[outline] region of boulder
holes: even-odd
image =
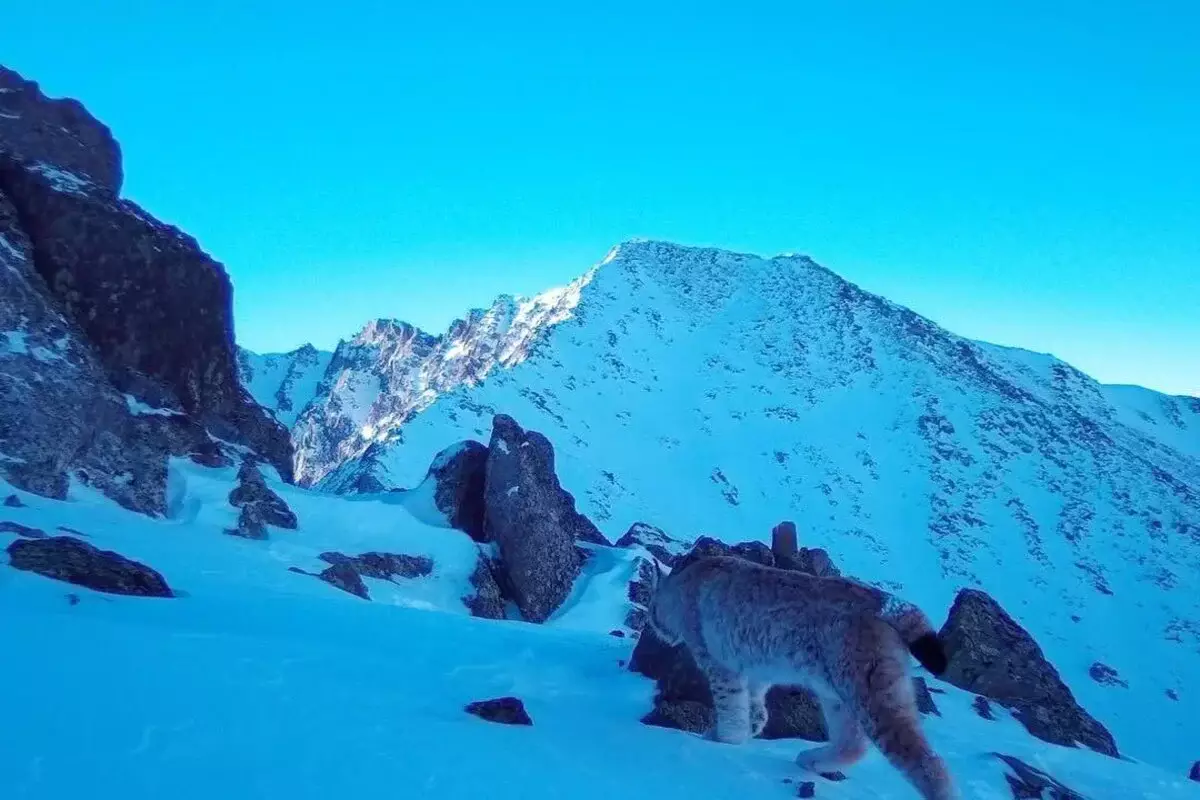
[[[367,552],[354,557],[335,552],[320,553],[319,559],[333,565],[342,564],[350,565],[361,576],[393,581],[397,578],[414,578],[429,575],[432,571],[434,564],[429,557],[379,552]]]
[[[115,594],[155,597],[171,597],[175,595],[161,574],[148,566],[111,551],[102,550],[69,535],[34,539],[19,539],[11,543],[7,549],[12,567],[95,590]]]
[[[241,507],[236,526],[232,528],[225,529],[226,534],[254,540],[264,540],[268,538],[268,532],[260,511],[260,506],[253,504],[249,504]]]
[[[536,432],[526,432],[510,417],[498,414],[494,419],[486,469],[484,538],[497,544],[504,577],[501,587],[507,591],[527,621],[543,622],[558,608],[568,595],[581,567],[581,559],[575,544],[576,540],[591,542],[604,539],[592,523],[575,509],[574,498],[562,488],[556,475],[553,449],[546,437]]]
[[[1200,782],[1200,761],[1195,761],[1192,766],[1189,773],[1189,780]]]
[[[534,724],[525,709],[522,701],[518,698],[510,696],[469,703],[464,709],[469,713],[488,721],[504,724],[529,726]]]
[[[253,459],[247,459],[243,461],[238,473],[238,484],[230,493],[228,498],[231,505],[244,511],[249,508],[253,516],[265,525],[294,530],[298,527],[298,522],[295,514],[281,497],[267,486],[265,480]]]
[[[5,499],[3,506],[9,508],[20,508],[25,507],[25,505],[18,495],[14,494],[9,494]]]
[[[361,576],[351,564],[343,562],[331,565],[316,576],[337,588],[366,600],[370,599],[368,590]]]
[[[1119,756],[1116,744],[1108,730],[1078,705],[1071,692],[1030,634],[1022,627],[989,595],[979,590],[965,589],[959,593],[939,634],[949,660],[943,680],[1008,707],[1016,718],[1035,736],[1051,743],[1069,746],[1083,745],[1110,756]]]

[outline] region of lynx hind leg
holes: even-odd
[[[749,691],[746,680],[736,673],[721,667],[705,664],[703,668],[707,676],[714,704],[715,723],[706,738],[729,744],[741,744],[750,738],[751,732]]]
[[[906,652],[892,631],[866,631],[866,640],[860,642],[861,670],[856,682],[859,722],[866,733],[893,766],[899,770],[926,800],[959,800],[960,796],[944,762],[932,749],[920,727],[920,717],[906,667]]]
[[[829,736],[829,743],[800,752],[795,762],[802,768],[815,773],[829,773],[854,764],[864,756],[867,750],[866,737],[853,711],[848,704],[838,698],[822,697],[821,706]]]
[[[759,736],[766,727],[768,720],[768,711],[766,705],[766,697],[771,685],[752,682],[748,686],[750,734],[751,738]]]

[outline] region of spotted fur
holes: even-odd
[[[648,618],[652,629],[667,642],[686,645],[710,683],[716,720],[708,737],[734,745],[760,733],[767,720],[764,695],[772,685],[802,685],[812,690],[819,699],[829,731],[829,743],[800,753],[796,763],[813,772],[831,772],[860,760],[870,740],[927,800],[956,800],[959,796],[946,766],[923,736],[908,670],[908,649],[913,648],[925,663],[944,667],[944,657],[926,618],[918,609],[881,591],[849,579],[813,576],[759,565],[733,557],[701,558],[657,580]]]

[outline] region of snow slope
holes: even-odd
[[[309,344],[288,353],[258,354],[241,348],[237,349],[239,376],[243,384],[260,405],[274,412],[279,421],[291,428],[300,414],[314,399],[333,355]]]
[[[163,521],[135,515],[76,485],[67,503],[22,494],[28,508],[2,508],[2,517],[49,530],[64,524],[87,535],[89,541],[158,567],[182,596],[168,599],[107,596],[0,566],[0,639],[14,656],[0,660],[6,694],[0,736],[0,797],[35,800],[87,797],[158,798],[394,797],[605,798],[695,798],[794,797],[801,775],[791,762],[803,741],[753,742],[737,748],[637,722],[649,707],[653,683],[623,668],[633,643],[602,631],[621,603],[631,553],[599,552],[560,617],[543,626],[469,618],[456,600],[475,547],[462,533],[421,525],[399,505],[314,494],[269,480],[300,516],[299,531],[273,531],[270,541],[245,541],[219,532],[234,519],[225,499],[234,472],[174,462],[172,517]],[[1004,770],[991,751],[1017,756],[1091,798],[1154,797],[1168,800],[1200,797],[1200,785],[1154,767],[1041,743],[1009,718],[988,723],[970,711],[970,696],[934,682],[942,717],[926,717],[926,728],[958,778],[966,798],[1009,799]],[[330,546],[345,552],[374,549],[431,555],[436,564],[433,575],[393,586],[390,601],[378,602],[385,582],[371,583],[376,602],[366,602],[285,567],[314,567],[316,553]],[[913,798],[914,794],[874,751],[840,784],[818,780],[817,797],[835,800]],[[489,724],[463,713],[466,702],[509,694],[521,696],[536,724],[530,728]]]
[[[526,360],[445,394],[416,417],[374,426],[372,444],[342,451],[343,462],[318,484],[333,491],[417,484],[432,456],[450,440],[487,437],[492,413],[502,412],[547,435],[556,447],[558,471],[584,511],[613,539],[640,520],[684,539],[705,533],[730,541],[762,539],[780,518],[795,518],[804,544],[825,547],[846,572],[896,588],[940,618],[961,586],[982,586],[1032,632],[1084,706],[1109,727],[1124,752],[1182,770],[1197,757],[1193,743],[1200,737],[1200,698],[1192,686],[1200,658],[1200,401],[1102,386],[1053,357],[965,341],[908,310],[866,293],[801,255],[773,259],[652,242],[622,244],[575,285],[569,317],[535,336]],[[1128,686],[1099,684],[1088,676],[1096,661],[1115,669]]]

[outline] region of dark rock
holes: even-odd
[[[434,502],[439,511],[445,515],[451,526],[466,533],[477,541],[484,541],[484,497],[488,455],[488,447],[478,441],[468,440],[459,443],[439,453],[432,462],[425,480],[434,482]]]
[[[657,527],[644,523],[638,522],[633,524],[625,534],[613,546],[625,548],[636,546],[642,546],[664,565],[668,567],[673,567],[678,558],[690,549],[688,544],[674,539]]]
[[[474,570],[468,580],[475,589],[475,595],[461,599],[473,616],[490,619],[506,619],[505,601],[498,583],[494,575],[494,570],[500,568],[481,552]]]
[[[1014,715],[1034,736],[1055,744],[1074,746],[1079,743],[1111,756],[1118,756],[1116,744],[1107,729],[1078,705],[1069,689],[1028,632],[1017,623],[988,595],[982,591],[967,589],[958,594],[940,634],[949,662],[942,679],[960,688],[989,698],[1011,709]]]
[[[32,265],[62,312],[82,333],[118,392],[129,392],[149,384],[157,385],[191,419],[222,439],[247,444],[275,466],[287,480],[291,474],[291,444],[287,431],[252,400],[237,378],[232,319],[232,289],[223,267],[207,256],[190,236],[156,220],[134,204],[55,164],[32,161],[0,148],[0,189],[14,207],[32,249]],[[146,419],[145,428],[160,424]]]
[[[628,611],[625,618],[624,623],[626,627],[635,632],[635,636],[645,628],[648,613],[646,609],[635,606]]]
[[[672,701],[656,702],[652,710],[642,717],[641,722],[646,725],[675,729],[701,734],[710,729],[714,721],[714,714],[711,701],[707,703],[696,700],[680,700]]]
[[[918,709],[921,714],[930,714],[940,716],[940,712],[937,707],[929,688],[924,678],[920,677],[913,677],[913,685]]]
[[[835,771],[831,772],[826,772],[818,773],[823,779],[833,782],[839,782],[847,780],[847,776],[843,773],[839,771]]]
[[[99,591],[117,594],[156,597],[172,597],[173,593],[160,573],[148,566],[111,551],[101,550],[69,535],[38,539],[20,539],[11,543],[7,549],[12,567]]]
[[[799,784],[797,788],[797,797],[802,798],[811,798],[815,797],[815,784],[811,781],[804,781]]]
[[[5,533],[9,533],[26,538],[37,539],[43,539],[47,538],[47,534],[40,529],[25,525],[12,521],[0,521],[0,534]]]
[[[1087,798],[1071,789],[1046,773],[1027,764],[1016,757],[995,753],[994,755],[1006,765],[1007,769],[1005,777],[1015,800],[1087,800]]]
[[[0,142],[3,148],[22,160],[55,165],[97,186],[110,195],[118,195],[123,179],[120,147],[107,127],[91,116],[78,101],[71,99],[52,99],[43,94],[36,82],[26,80],[13,71],[0,66]]]
[[[972,702],[972,706],[977,715],[986,720],[995,721],[996,718],[991,708],[990,703],[986,697],[980,696],[976,696]]]
[[[1189,773],[1189,780],[1200,782],[1200,761],[1198,761],[1193,764]]]
[[[819,703],[814,695],[807,688],[776,686],[770,689],[766,698],[768,717],[767,723],[759,737],[766,739],[800,738],[812,741],[824,741],[828,739],[828,732]]]
[[[17,494],[9,494],[6,498],[3,504],[5,507],[12,508],[21,508],[26,506]]]
[[[56,529],[68,534],[83,538],[90,538],[88,534],[71,527],[63,525],[59,525]]]
[[[188,457],[195,463],[210,468],[221,468],[229,466],[234,462],[227,456],[219,444],[210,438],[200,442],[188,453]]]
[[[348,564],[362,576],[385,580],[393,580],[397,578],[414,578],[430,575],[434,565],[432,559],[422,556],[376,552],[369,552],[356,556],[349,556],[334,552],[325,552],[318,557],[322,560],[333,565]]]
[[[1179,699],[1178,693],[1172,689],[1167,689],[1165,693],[1168,698],[1174,701],[1178,701]]]
[[[255,516],[266,525],[295,530],[299,525],[295,514],[281,497],[267,486],[264,478],[255,463],[248,458],[238,470],[238,484],[230,493],[228,498],[231,505],[238,508],[253,507]]]
[[[484,537],[497,543],[505,580],[502,585],[527,621],[544,622],[568,595],[581,567],[581,561],[574,542],[603,538],[588,519],[576,511],[573,497],[562,488],[555,473],[553,447],[544,436],[536,432],[526,432],[510,417],[498,414],[494,419],[486,472]]]
[[[332,565],[321,572],[317,577],[342,590],[366,600],[370,599],[368,590],[361,576],[351,564],[342,562]]]
[[[79,595],[72,593],[67,593],[66,596],[69,605],[72,606],[78,605],[81,601]]]
[[[1092,679],[1098,683],[1108,686],[1119,686],[1123,688],[1128,688],[1128,684],[1125,680],[1121,679],[1117,670],[1107,665],[1100,662],[1094,662],[1089,669],[1089,674]]]
[[[515,725],[533,725],[532,721],[525,709],[522,701],[515,697],[504,697],[488,700],[473,702],[464,707],[467,712],[488,721],[504,724]]]
[[[226,534],[257,540],[264,540],[268,538],[268,532],[260,512],[260,507],[256,504],[250,504],[242,507],[239,514],[236,527],[225,529]]]

